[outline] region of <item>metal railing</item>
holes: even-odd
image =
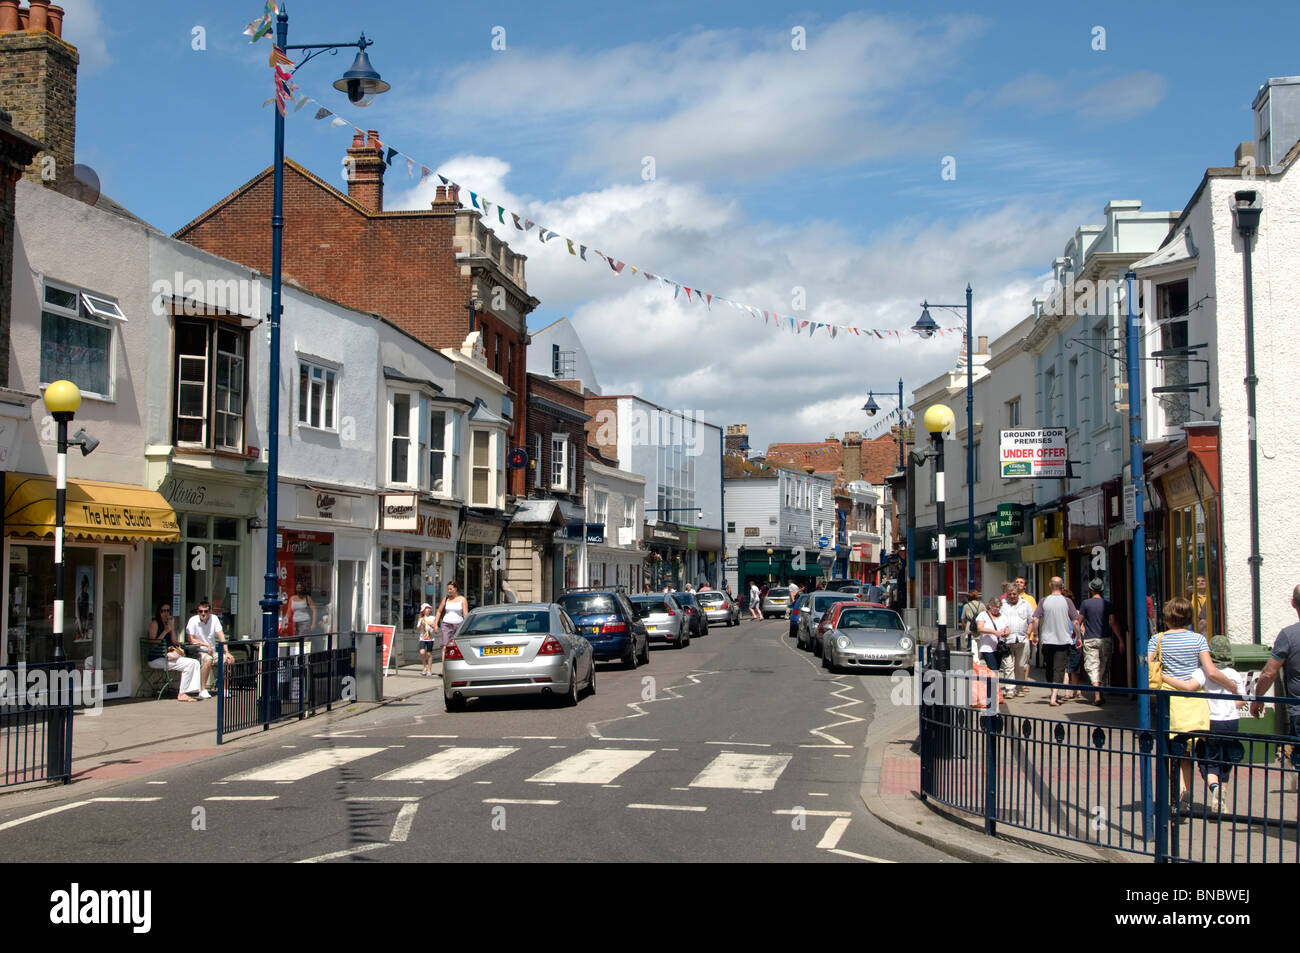
[[[334,702],[355,700],[356,696],[356,661],[353,633],[335,633],[264,640],[243,640],[218,643],[217,680],[217,743],[222,744],[225,734],[260,726],[265,730],[278,721],[304,718],[320,709],[331,710]],[[234,659],[228,665],[223,659],[228,650]]]
[[[1204,693],[1054,684],[952,672],[944,679],[931,669],[924,672],[920,714],[921,797],[982,818],[988,835],[1004,825],[1089,845],[1150,856],[1157,862],[1297,862],[1300,858],[1300,798],[1294,785],[1300,774],[1300,744],[1295,737],[1274,734],[1194,732],[1170,737],[1169,702],[1175,696],[1207,698]],[[998,710],[999,685],[1064,691],[1081,689],[1111,696],[1134,695],[1153,708],[1150,729],[1009,714]],[[1179,804],[1180,773],[1192,767],[1191,801]],[[1217,804],[1206,786],[1206,773],[1219,777]],[[1269,696],[1269,704],[1300,705],[1300,700]],[[1215,695],[1216,700],[1253,701],[1247,696]],[[971,705],[981,695],[992,702],[982,709]]]
[[[75,662],[65,661],[38,664],[0,667],[0,787],[43,781],[70,782],[71,776],[74,699],[78,692]]]

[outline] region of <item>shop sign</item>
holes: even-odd
[[[1002,503],[998,504],[995,524],[997,537],[1015,536],[1023,533],[1023,508],[1017,504]]]
[[[684,547],[686,540],[685,534],[676,530],[662,528],[657,526],[647,525],[643,538],[650,542],[666,543]]]
[[[1123,487],[1123,520],[1126,527],[1133,529],[1139,525],[1139,517],[1137,511],[1137,498],[1136,485],[1127,482]]]
[[[412,493],[403,495],[386,495],[381,498],[381,528],[386,530],[415,531],[418,525],[418,518],[416,498]]]
[[[250,492],[240,488],[203,481],[180,478],[172,476],[165,479],[159,487],[158,492],[176,510],[202,509],[237,513],[252,512],[252,502],[248,499]]]
[[[462,542],[477,544],[496,544],[500,538],[502,529],[501,525],[494,523],[486,523],[466,522],[462,527]],[[577,537],[581,539],[581,531]]]
[[[1162,480],[1166,502],[1170,510],[1183,508],[1199,502],[1199,496],[1189,468],[1185,466],[1164,476]]]
[[[756,537],[760,536],[760,527],[744,527],[744,537]]]
[[[350,522],[352,515],[352,497],[340,496],[327,491],[317,491],[309,489],[298,489],[296,495],[298,519],[314,519],[345,522]]]
[[[1001,430],[999,447],[1001,476],[1005,479],[1014,478],[1063,478],[1067,476],[1068,464],[1068,453],[1065,428]]]
[[[605,541],[605,524],[601,523],[586,523],[586,542],[590,544],[603,544]]]

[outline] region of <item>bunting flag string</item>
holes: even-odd
[[[856,337],[873,334],[878,341],[900,340],[905,332],[912,333],[912,329],[879,329],[803,319],[764,310],[652,273],[559,233],[488,200],[479,193],[468,189],[393,147],[378,143],[390,167],[399,155],[404,161],[410,178],[414,178],[414,168],[419,167],[421,184],[434,175],[458,202],[463,191],[468,193],[471,205],[490,220],[494,209],[496,221],[505,227],[511,224],[526,235],[536,225],[539,242],[544,245],[556,238],[561,239],[570,255],[586,262],[588,249],[608,265],[614,276],[642,274],[649,281],[658,281],[661,288],[672,287],[675,301],[685,289],[685,301],[691,304],[693,298],[706,304],[707,310],[712,311],[712,302],[717,300],[777,328],[801,335],[806,329],[812,338],[818,330],[827,329],[829,338],[835,340],[840,332],[851,333]],[[298,89],[275,56],[284,54],[275,47],[271,55],[277,78],[276,105],[283,115],[285,99]],[[315,120],[329,119],[331,128],[351,126],[356,134],[365,135],[363,131],[310,97],[295,99],[299,109],[309,101],[317,105]],[[257,33],[264,21],[268,24],[276,11],[275,4],[268,0],[264,17],[249,25],[245,32]],[[938,328],[939,337],[964,332],[963,327]]]

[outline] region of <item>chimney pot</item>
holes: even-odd
[[[20,7],[18,11],[18,28],[21,32],[28,28],[29,15],[29,11],[25,8]]]
[[[49,0],[29,0],[29,16],[28,29],[35,31],[46,31],[48,27],[48,14]]]
[[[978,336],[978,349],[977,353],[988,353],[988,337],[983,335]]]
[[[352,142],[352,148],[355,149],[363,148],[365,143],[363,134],[359,130],[354,133],[354,136]]]
[[[383,153],[383,145],[379,138],[377,130],[367,130],[368,144],[374,148],[376,152]]]
[[[0,33],[16,32],[19,27],[19,0],[0,0]]]
[[[62,25],[65,13],[64,9],[56,5],[51,4],[48,9],[49,29],[55,36],[61,38]]]

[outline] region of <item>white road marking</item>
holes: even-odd
[[[411,739],[455,739],[459,737],[458,735],[438,734],[414,734],[406,736]]]
[[[663,811],[696,812],[703,812],[707,811],[707,806],[677,805],[652,804],[642,803],[633,803],[626,805],[628,809],[656,810]]]
[[[670,751],[675,752],[680,750],[679,748],[671,747],[661,748],[662,751]]]
[[[247,796],[212,796],[203,799],[206,801],[226,801],[230,802],[251,801],[269,801],[278,799],[278,796],[272,795],[249,795]]]
[[[163,799],[160,797],[96,797],[63,805],[43,811],[21,818],[0,824],[0,831],[16,827],[26,823],[92,803],[122,803],[155,802]]]
[[[833,757],[840,758],[848,758],[852,756],[848,754],[834,754]]]
[[[481,785],[490,785],[494,782],[491,781],[480,780],[472,782]]]
[[[829,852],[868,862],[889,864],[896,863],[895,861],[869,856],[838,848],[833,848]]]
[[[687,687],[684,682],[659,689],[655,698],[646,701],[630,702],[625,705],[634,713],[587,724],[588,731],[592,738],[600,740],[617,742],[628,741],[656,742],[660,739],[644,738],[614,738],[603,736],[599,726],[612,724],[622,720],[638,718],[650,714],[642,706],[673,699],[679,699],[683,697],[675,690],[679,687]],[[699,671],[686,674],[686,678],[694,685],[700,684],[700,676],[720,674],[714,671]]]
[[[851,812],[845,811],[817,810],[784,809],[772,811],[774,815],[801,815],[813,817],[822,817],[847,818],[852,816]]]
[[[527,805],[534,805],[553,806],[562,803],[558,800],[536,799],[487,798],[481,803],[498,804]]]
[[[448,781],[514,753],[520,749],[513,747],[449,747],[435,754],[410,764],[374,777],[375,781]]]
[[[146,784],[149,785],[165,785],[169,782],[165,781],[147,781]]]
[[[302,780],[315,774],[339,767],[386,750],[384,747],[324,748],[308,752],[227,777],[225,781],[261,781],[290,782]]]
[[[389,838],[389,842],[406,842],[416,813],[419,807],[418,803],[409,803],[403,805],[399,811]]]
[[[297,861],[296,863],[315,863],[328,861],[388,847],[390,843],[382,842],[367,844]]]
[[[833,820],[823,836],[816,846],[820,849],[832,850],[836,848],[845,831],[851,822],[851,818],[841,817]]]
[[[748,790],[772,790],[778,778],[792,759],[792,755],[753,755],[729,753],[721,753],[688,785],[692,787],[722,788]]]
[[[503,736],[503,740],[556,740],[557,736]]]
[[[690,791],[690,787],[672,787],[671,790],[682,792]]]
[[[770,748],[773,745],[769,743],[751,743],[735,741],[709,741],[704,743],[709,745],[730,746],[746,746]]]
[[[588,749],[560,761],[527,779],[535,783],[561,783],[610,784],[619,776],[652,755],[654,751],[614,749]]]
[[[800,748],[825,749],[842,749],[852,747],[851,745],[845,744],[800,744]]]
[[[829,796],[829,794],[821,792],[808,792],[807,796],[812,797],[825,797]]]

